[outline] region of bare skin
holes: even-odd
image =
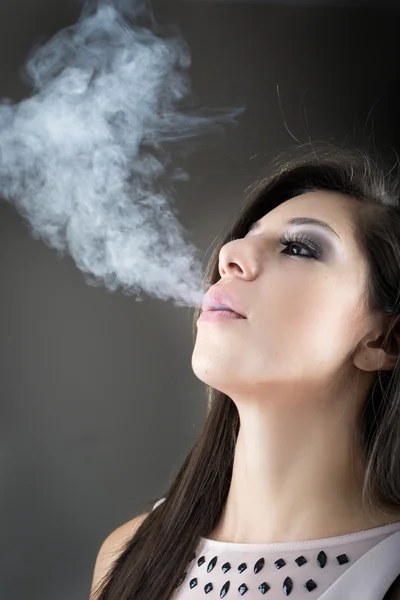
[[[232,481],[221,520],[209,537],[216,540],[238,543],[269,543],[317,539],[357,532],[400,520],[400,511],[390,513],[377,509],[363,509],[360,496],[363,477],[362,453],[353,441],[355,426],[360,410],[376,378],[378,368],[393,370],[398,353],[388,354],[381,347],[388,324],[387,317],[366,311],[363,296],[367,279],[367,262],[356,242],[351,208],[355,200],[330,191],[317,191],[304,194],[288,200],[263,217],[258,227],[241,239],[231,241],[221,249],[219,266],[221,279],[218,284],[235,294],[247,311],[247,319],[218,322],[199,322],[192,362],[193,371],[199,379],[229,396],[237,406],[240,417],[240,429],[235,452]],[[311,253],[294,242],[285,247],[278,239],[287,232],[307,235],[322,248],[319,260],[304,257]],[[287,225],[286,221],[293,217],[313,217],[327,222],[341,238],[315,225]]]

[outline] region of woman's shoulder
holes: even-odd
[[[96,586],[108,571],[115,560],[125,546],[127,542],[134,534],[140,525],[150,513],[151,511],[137,516],[121,525],[115,529],[106,537],[101,545],[96,558],[93,576],[91,591],[95,589]],[[152,511],[166,499],[162,498],[154,504]]]
[[[100,551],[104,551],[108,552],[117,550],[118,551],[139,526],[150,513],[148,512],[135,517],[121,525],[115,529],[106,537],[101,546]]]
[[[150,513],[151,511],[137,516],[121,525],[112,531],[104,540],[100,547],[96,561],[96,567],[98,563],[103,566],[116,558],[124,546],[128,539],[132,537],[140,525]],[[162,498],[156,502],[152,510],[153,510],[166,499]]]
[[[106,574],[115,560],[121,552],[129,538],[131,538],[133,534],[142,522],[150,513],[144,513],[121,525],[115,529],[106,537],[101,545],[96,558],[91,589],[92,592],[96,586]]]
[[[122,525],[119,529],[121,530],[120,535],[127,538],[133,535],[140,525],[151,512],[146,512],[132,519],[126,523]]]
[[[132,536],[145,518],[153,511],[149,511],[138,516],[132,519],[115,530],[109,535],[114,536],[117,540],[122,538],[125,542],[127,538]],[[162,498],[154,504],[152,510],[153,510],[166,499]]]

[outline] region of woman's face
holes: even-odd
[[[354,350],[366,331],[363,297],[367,280],[367,263],[355,241],[352,212],[355,200],[335,192],[325,191],[306,192],[288,200],[264,216],[244,238],[231,241],[221,249],[219,261],[220,280],[215,286],[229,291],[236,297],[246,312],[247,318],[210,322],[200,320],[197,324],[197,335],[192,361],[193,372],[200,380],[232,397],[265,398],[267,393],[287,394],[292,399],[302,393],[318,392],[337,382]],[[318,258],[310,258],[314,251],[300,246],[297,241],[285,246],[279,241],[282,235],[295,236],[305,235],[321,250]],[[292,218],[309,218],[322,220],[330,226],[336,233],[314,224],[287,224]]]

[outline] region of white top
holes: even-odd
[[[394,554],[394,540],[396,540],[396,565],[387,568],[388,574],[381,570],[383,582],[375,581],[367,583],[369,567],[367,559],[352,571],[358,579],[366,579],[357,586],[365,585],[371,593],[368,598],[376,598],[380,600],[400,571],[400,522],[395,522],[390,524],[356,533],[322,539],[280,543],[259,543],[255,544],[222,542],[201,537],[195,553],[185,572],[181,577],[172,600],[203,600],[206,595],[209,599],[225,598],[231,600],[245,596],[246,600],[261,599],[264,595],[270,600],[278,600],[290,595],[291,600],[330,598],[358,600],[368,600],[363,590],[363,596],[348,593],[350,588],[355,589],[350,572],[339,584],[339,579],[362,557],[368,553],[381,542],[399,531],[399,535],[393,536],[391,549],[386,542],[386,553]],[[360,569],[364,565],[366,575],[360,578]],[[162,498],[154,505],[153,510],[166,499]],[[383,547],[380,554],[374,553],[384,559]],[[334,592],[326,592],[329,588]]]

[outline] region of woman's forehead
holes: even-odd
[[[251,228],[255,229],[259,227],[289,224],[302,224],[296,219],[303,219],[302,223],[306,223],[305,219],[311,219],[318,220],[331,228],[342,237],[340,233],[352,235],[354,231],[354,222],[352,217],[354,209],[354,199],[341,193],[327,190],[318,190],[298,195],[283,202],[256,221]]]

